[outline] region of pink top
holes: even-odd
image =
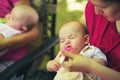
[[[8,14],[10,12],[14,5],[13,4],[19,0],[0,0],[0,17],[4,18],[6,14]]]
[[[0,61],[3,60],[11,60],[15,61],[20,59],[24,57],[24,56],[28,54],[28,46],[25,45],[25,46],[18,47],[13,49],[11,49],[1,57],[0,56]],[[0,17],[5,17],[5,15],[9,13],[14,6],[13,4],[17,2],[19,0],[0,0]]]
[[[116,30],[116,26],[115,22],[110,22],[105,18],[101,15],[96,15],[94,9],[94,7],[89,1],[88,4],[87,4],[85,13],[87,25],[88,25],[88,29],[90,36],[90,44],[93,45],[94,45],[100,48],[104,53],[107,57],[108,61],[108,65],[109,67],[118,71],[120,71],[120,36],[117,32]]]

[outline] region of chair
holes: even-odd
[[[49,50],[57,44],[59,40],[58,39],[57,37],[50,37],[50,38],[46,40],[37,48],[26,56],[20,60],[19,60],[10,66],[1,73],[0,74],[0,80],[8,80],[15,74],[20,73],[24,74],[25,73],[21,73],[25,71],[21,71],[25,69],[24,68],[30,64],[32,62],[43,55]]]

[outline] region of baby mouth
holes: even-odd
[[[65,49],[67,51],[71,51],[72,49],[70,46]]]

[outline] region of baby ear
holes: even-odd
[[[87,33],[84,37],[85,41],[85,44],[88,44],[89,42],[89,35]]]
[[[22,28],[22,32],[26,32],[28,30],[26,26],[23,26]]]

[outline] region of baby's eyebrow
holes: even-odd
[[[69,37],[73,36],[77,36],[77,34],[73,33],[74,34],[70,34]]]
[[[66,39],[64,38],[60,38],[59,41],[64,41]]]
[[[61,40],[62,39],[66,39],[62,37],[58,38]]]

